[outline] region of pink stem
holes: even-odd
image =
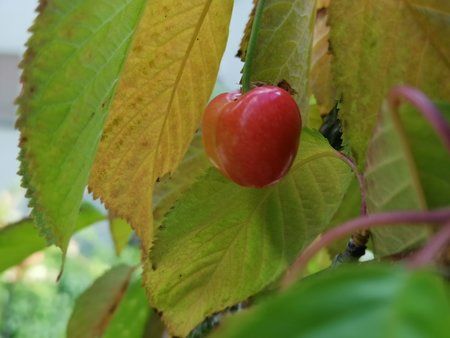
[[[424,223],[436,223],[438,224],[450,222],[450,208],[433,211],[408,211],[394,212],[375,214],[357,218],[349,221],[324,233],[319,239],[308,246],[295,261],[286,273],[282,281],[282,287],[286,287],[295,282],[308,262],[312,258],[323,248],[335,241],[357,231],[373,227],[392,225],[399,225],[407,223],[417,224]]]
[[[415,88],[407,86],[396,86],[390,92],[388,98],[390,104],[392,108],[398,111],[398,108],[401,102],[401,98],[405,99],[418,108],[419,111],[435,130],[442,141],[448,152],[450,152],[450,126],[449,124],[435,105],[428,98],[424,93]]]
[[[366,192],[366,188],[364,178],[362,174],[360,173],[356,164],[352,159],[343,153],[339,152],[337,152],[339,158],[346,163],[347,163],[354,173],[358,180],[359,185],[360,189],[361,199],[361,210],[360,214],[362,215],[366,215],[367,213]]]
[[[446,224],[435,236],[430,239],[426,245],[409,260],[408,266],[412,268],[418,268],[426,265],[430,263],[433,259],[450,241],[450,222],[447,222]]]

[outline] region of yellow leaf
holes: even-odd
[[[131,48],[104,130],[91,176],[89,185],[95,197],[100,197],[107,207],[117,216],[126,219],[135,229],[141,239],[146,253],[152,240],[152,192],[155,181],[164,174],[174,171],[184,155],[198,125],[200,117],[213,89],[220,61],[226,44],[228,28],[233,2],[232,0],[162,0],[149,2],[144,12]]]
[[[364,166],[367,148],[383,99],[392,86],[400,84],[407,84],[418,88],[434,100],[447,100],[450,96],[450,0],[367,0],[363,1],[341,0],[331,2],[329,14],[330,38],[333,52],[332,71],[336,88],[343,101],[339,114],[343,124],[344,142],[349,145],[353,155],[361,168]]]
[[[247,51],[253,24],[255,15],[257,2],[259,0],[253,0],[253,8],[251,12],[248,20],[245,27],[243,37],[242,37],[238,51],[236,55],[238,57],[242,60],[241,61],[245,62],[246,58]]]
[[[328,8],[330,1],[320,1],[317,5],[317,12],[314,30],[314,34],[312,51],[310,77],[310,84],[311,91],[314,95],[317,101],[318,108],[321,115],[328,113],[335,104],[335,89],[333,85],[331,71],[331,63],[332,55],[329,50],[329,36],[330,28],[327,23],[328,17]]]

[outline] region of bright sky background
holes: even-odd
[[[21,54],[24,50],[24,44],[28,37],[27,29],[31,24],[35,16],[34,10],[37,6],[38,0],[0,0],[0,53],[17,54]]]

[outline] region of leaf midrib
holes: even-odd
[[[212,0],[207,0],[204,7],[200,17],[197,23],[194,31],[185,54],[181,63],[169,100],[166,110],[166,113],[161,127],[159,131],[158,139],[156,143],[155,148],[153,159],[153,178],[155,179],[159,174],[159,173],[155,175],[156,162],[159,151],[161,140],[164,133],[164,129],[168,120],[171,111],[175,96],[183,74],[185,69],[186,64],[188,60],[195,43],[197,37],[208,13]]]

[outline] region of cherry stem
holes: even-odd
[[[258,0],[256,7],[255,13],[248,45],[246,54],[245,58],[245,62],[243,70],[242,83],[242,91],[243,93],[247,92],[251,89],[250,86],[251,73],[256,50],[256,45],[259,31],[259,27],[265,2],[265,0]]]
[[[434,129],[437,134],[449,153],[450,151],[450,125],[439,110],[429,98],[422,92],[415,88],[407,86],[396,86],[389,92],[388,100],[390,105],[397,114],[402,98],[406,100],[416,107],[422,115]]]
[[[450,222],[447,222],[443,228],[427,242],[427,244],[409,260],[408,265],[411,268],[420,268],[430,263],[437,254],[441,252],[446,245],[450,242]]]
[[[294,262],[285,274],[281,284],[284,289],[296,281],[307,264],[319,251],[333,242],[349,235],[355,232],[373,227],[378,227],[390,225],[401,225],[406,223],[419,224],[435,223],[436,224],[447,224],[450,220],[450,208],[433,211],[407,211],[383,213],[363,216],[349,221],[324,233],[320,238],[309,245]]]

